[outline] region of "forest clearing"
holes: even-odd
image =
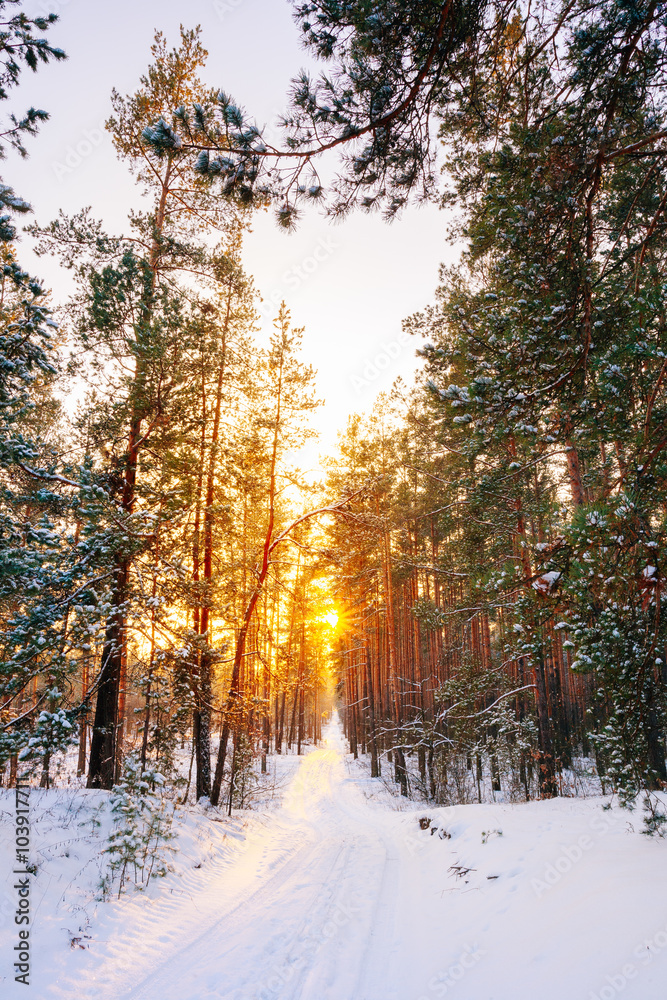
[[[656,1000],[667,996],[667,570],[667,9],[653,0],[214,0],[103,4],[101,0],[0,0],[0,263],[0,814],[4,881],[0,909],[0,979],[3,995],[100,1000],[424,1000],[453,995],[465,1000]]]

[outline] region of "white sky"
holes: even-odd
[[[125,167],[116,161],[110,140],[101,127],[110,110],[109,96],[113,86],[123,93],[132,93],[150,60],[150,47],[156,27],[165,33],[170,46],[177,44],[179,24],[203,27],[203,42],[210,53],[206,81],[229,92],[261,122],[271,122],[281,110],[291,75],[308,62],[286,0],[113,0],[25,0],[26,13],[57,11],[62,19],[48,35],[69,54],[69,61],[24,74],[11,109],[22,110],[31,103],[52,115],[37,138],[29,141],[27,162],[10,156],[1,167],[2,177],[33,205],[38,222],[48,223],[61,208],[70,214],[89,204],[111,231],[122,232],[128,208],[137,204],[137,191]],[[358,214],[335,226],[313,211],[291,235],[279,230],[271,215],[259,214],[245,248],[245,265],[266,300],[285,298],[296,326],[305,326],[304,358],[318,370],[318,392],[327,402],[315,418],[322,450],[329,450],[350,412],[369,411],[378,392],[389,388],[396,375],[410,379],[416,366],[414,338],[401,345],[401,320],[433,299],[439,261],[453,258],[444,238],[446,219],[434,206],[411,210],[389,226],[379,217]],[[64,301],[69,290],[68,278],[55,261],[33,259],[25,236],[20,260],[53,288],[56,301]]]

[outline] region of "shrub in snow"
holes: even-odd
[[[240,732],[237,737],[233,759],[233,772],[231,777],[232,787],[232,804],[237,808],[244,808],[249,797],[258,783],[258,779],[254,766],[254,749],[252,741],[245,732]]]
[[[175,849],[170,843],[173,838],[172,825],[173,807],[164,794],[164,777],[155,770],[142,770],[140,764],[134,756],[129,756],[125,763],[120,784],[115,786],[111,795],[111,812],[114,818],[114,825],[104,851],[108,858],[107,871],[102,880],[101,889],[104,897],[116,890],[119,896],[128,882],[140,889],[152,878],[165,875],[170,869],[166,855]]]
[[[58,751],[65,751],[78,735],[78,730],[71,720],[71,713],[66,713],[64,709],[60,708],[53,712],[42,711],[39,716],[33,733],[28,740],[27,745],[22,748],[18,756],[20,760],[33,760]]]
[[[643,833],[649,836],[657,835],[664,838],[667,834],[667,815],[665,812],[665,803],[654,795],[648,793],[644,799],[644,828]]]
[[[536,742],[535,726],[531,718],[516,719],[512,701],[507,696],[512,690],[509,685],[504,692],[497,670],[485,668],[468,651],[462,655],[458,674],[444,682],[434,695],[438,709],[438,724],[446,734],[446,739],[442,741],[432,767],[435,800],[447,804],[460,804],[491,797],[500,792],[511,800],[528,798],[531,778],[528,768]]]

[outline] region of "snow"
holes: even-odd
[[[557,571],[549,571],[540,575],[532,584],[533,588],[539,592],[544,593],[552,591],[561,576],[561,572]]]
[[[611,1000],[620,993],[629,1000],[664,1000],[667,969],[667,841],[641,836],[641,817],[596,798],[434,808],[399,799],[348,754],[339,721],[335,716],[321,745],[302,756],[278,759],[285,790],[278,808],[238,812],[230,819],[217,809],[179,809],[174,871],[145,889],[102,904],[92,899],[100,874],[100,848],[110,827],[105,793],[74,790],[32,791],[34,855],[41,865],[33,884],[33,963],[31,993],[12,981],[11,952],[16,936],[6,905],[13,900],[11,876],[5,885],[0,947],[3,998],[31,996],[44,1000],[410,1000],[428,1000],[448,996],[471,1000]],[[13,795],[1,795],[3,871],[10,871]]]

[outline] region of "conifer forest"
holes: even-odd
[[[2,996],[52,1000],[584,1000],[663,1000],[667,993],[667,376],[667,4],[653,0],[149,0],[108,6],[99,0],[0,0],[0,851],[0,980]]]

